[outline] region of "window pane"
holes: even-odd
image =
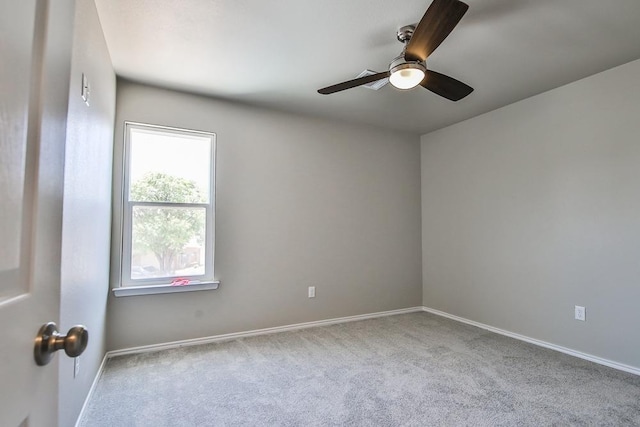
[[[205,271],[205,249],[206,209],[198,207],[194,208],[142,206],[134,206],[132,222],[132,241],[131,280],[137,280],[168,277],[185,277],[203,275]]]
[[[212,142],[211,138],[207,136],[189,135],[162,130],[131,128],[130,133],[130,189],[129,200],[145,202],[200,203],[209,203],[210,195],[211,152]]]

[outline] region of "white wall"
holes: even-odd
[[[73,360],[59,351],[59,426],[70,426],[74,424],[105,353],[106,319],[110,249],[111,193],[113,130],[115,111],[115,78],[93,0],[77,0],[76,5],[72,62],[71,67],[64,182],[61,282],[60,330],[63,334],[74,324],[83,324],[88,328],[90,336],[88,348],[80,358],[80,371],[78,377],[73,378]],[[80,95],[82,72],[90,79],[90,106],[85,105]]]
[[[640,311],[637,305],[640,300],[640,98],[640,60],[624,65],[435,132],[422,136],[423,305],[459,316],[640,368]],[[573,319],[574,305],[587,306],[587,322],[580,322]]]
[[[222,282],[219,290],[162,295],[110,298],[108,316],[108,349],[117,349],[164,342],[421,305],[420,210],[420,174],[419,137],[288,114],[119,81],[117,95],[116,146],[121,147],[124,120],[210,131],[217,133],[217,200],[215,272]],[[307,286],[317,286],[317,298],[307,299]]]

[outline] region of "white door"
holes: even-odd
[[[41,325],[58,319],[60,296],[60,264],[64,149],[73,22],[73,2],[66,0],[0,0],[0,322],[4,337],[0,350],[0,426],[54,426],[57,422],[57,360],[65,354],[57,354],[50,365],[39,367],[34,360],[34,339]]]

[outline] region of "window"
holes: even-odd
[[[125,126],[123,165],[121,263],[120,289],[115,289],[116,296],[146,293],[158,293],[215,288],[217,284],[214,279],[215,153],[215,134],[204,132],[127,122]]]

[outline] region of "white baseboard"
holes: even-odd
[[[529,343],[554,350],[586,360],[640,376],[640,368],[635,367],[609,360],[515,333],[457,316],[428,307],[422,306],[367,314],[322,320],[261,329],[172,342],[137,347],[107,352],[104,357],[77,419],[76,426],[77,427],[83,416],[88,403],[94,392],[98,381],[102,374],[107,360],[112,357],[124,355],[158,351],[162,350],[230,340],[235,339],[276,333],[349,322],[423,311],[444,317]]]
[[[210,343],[230,340],[240,338],[284,332],[348,322],[370,319],[382,317],[423,311],[423,307],[418,306],[409,308],[359,315],[322,320],[288,325],[219,335],[193,339],[183,340],[166,343],[135,347],[107,352],[105,358],[124,355],[157,351],[169,349]]]
[[[481,328],[489,331],[519,340],[550,349],[576,357],[599,364],[640,376],[640,368],[635,367],[599,357],[561,346],[547,342],[522,335],[498,328],[457,316],[441,311],[427,307],[423,307],[424,311],[460,322]]]
[[[100,377],[101,377],[103,371],[107,360],[107,355],[105,354],[100,365],[87,395],[84,401],[83,405],[75,423],[75,427],[78,427],[81,420],[85,412],[87,406],[94,392]]]
[[[78,416],[75,426],[78,427],[99,380],[103,372],[107,360],[112,357],[124,355],[158,351],[167,349],[183,347],[230,340],[238,338],[248,337],[302,329],[308,328],[382,317],[423,311],[423,307],[419,306],[409,308],[359,315],[315,321],[249,331],[212,336],[144,346],[106,352]]]

